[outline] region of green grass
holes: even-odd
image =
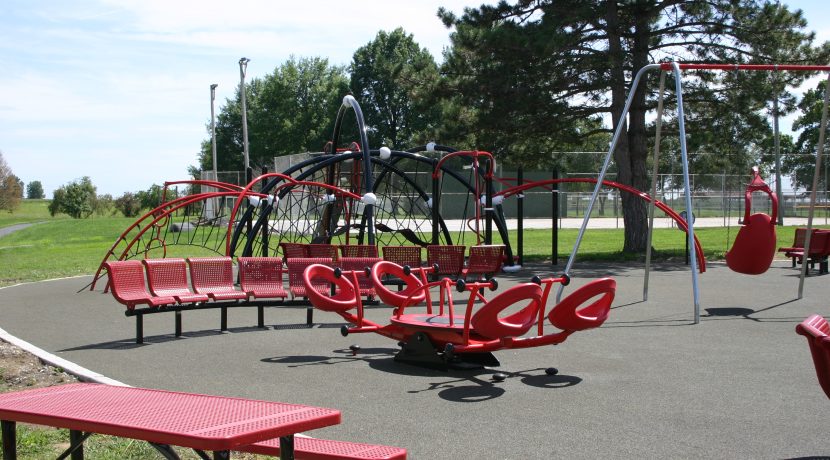
[[[58,215],[54,217],[49,215],[48,207],[50,200],[40,199],[35,200],[21,200],[19,208],[12,213],[5,211],[0,211],[0,228],[6,227],[12,225],[22,223],[31,223],[63,219],[69,219],[69,216],[63,215]]]

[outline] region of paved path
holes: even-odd
[[[23,223],[21,224],[15,224],[8,226],[0,228],[0,238],[12,233],[29,227],[36,224],[30,223]]]
[[[642,265],[575,264],[574,286],[605,275],[615,276],[620,286],[610,319],[602,328],[575,334],[559,346],[497,352],[502,367],[477,371],[430,371],[393,362],[396,343],[372,334],[341,337],[339,316],[315,311],[315,328],[304,328],[305,308],[274,307],[266,310],[267,330],[256,329],[256,309],[230,310],[230,333],[218,333],[219,310],[183,313],[185,338],[173,338],[174,315],[165,313],[145,319],[146,345],[134,344],[134,322],[108,294],[78,290],[91,280],[86,277],[27,284],[0,290],[0,327],[48,351],[107,376],[132,385],[303,403],[342,409],[343,424],[308,434],[320,437],[397,445],[408,448],[412,459],[451,459],[738,458],[771,459],[828,456],[826,415],[829,403],[818,384],[805,340],[793,332],[796,324],[813,312],[829,316],[830,276],[807,277],[804,298],[796,301],[797,271],[779,263],[761,276],[738,275],[714,262],[701,278],[702,323],[694,326],[690,274],[686,266],[663,264],[653,271],[648,302],[642,301]],[[502,288],[552,267],[536,265],[514,275],[501,275]],[[387,307],[372,307],[367,316],[382,323],[390,316]],[[360,354],[352,358],[347,347],[355,342],[363,346]],[[490,379],[497,370],[509,376],[499,384]],[[547,377],[544,368],[558,366],[561,374]]]

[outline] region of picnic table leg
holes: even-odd
[[[84,436],[84,433],[82,431],[74,430],[70,430],[70,444],[71,460],[83,460],[84,456],[83,443],[88,436]]]
[[[215,451],[214,454],[214,460],[230,460],[230,451]]]
[[[3,420],[2,423],[3,458],[7,460],[17,460],[16,451],[16,423],[13,421],[8,421]]]
[[[294,451],[294,436],[292,435],[280,437],[280,460],[295,460]]]

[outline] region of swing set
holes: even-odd
[[[828,88],[830,88],[830,66],[816,65],[698,64],[684,64],[673,61],[646,65],[639,70],[633,80],[620,119],[624,120],[630,110],[636,90],[643,76],[649,71],[661,70],[656,125],[651,196],[656,195],[665,83],[666,73],[670,72],[674,75],[677,100],[677,116],[685,201],[686,216],[693,216],[691,196],[683,103],[682,70],[735,71],[767,71],[826,72],[828,76]],[[775,251],[775,226],[778,215],[777,197],[762,180],[757,172],[753,171],[753,178],[746,190],[744,221],[734,244],[727,254],[727,265],[737,272],[749,274],[761,274],[769,268]],[[589,221],[593,207],[599,194],[614,152],[626,123],[620,122],[616,128],[593,192],[586,208],[584,218],[564,272],[567,276],[571,269]],[[828,106],[828,91],[825,90],[814,174],[809,206],[807,230],[804,243],[804,252],[808,253],[812,230],[817,188],[826,132]],[[694,308],[694,324],[700,323],[700,309],[698,279],[699,256],[692,250],[690,255]],[[643,301],[648,299],[648,284],[651,260],[651,248],[655,203],[650,201],[646,261],[643,292]],[[758,191],[767,193],[772,203],[772,217],[762,213],[750,214],[752,193]],[[690,218],[687,223],[687,240],[689,247],[695,247],[694,222]],[[806,274],[807,264],[802,264],[798,293],[799,300],[803,295],[803,285]],[[564,289],[560,286],[557,295],[557,301]]]

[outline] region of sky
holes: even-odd
[[[141,0],[3,0],[0,4],[0,151],[12,170],[24,183],[40,180],[49,199],[56,188],[88,175],[100,194],[119,196],[171,180],[187,179],[187,166],[196,164],[201,142],[209,138],[210,84],[218,84],[215,105],[217,114],[236,89],[240,79],[238,60],[249,57],[246,80],[264,77],[291,57],[328,57],[330,64],[348,65],[355,50],[373,40],[379,30],[391,31],[401,26],[439,61],[451,33],[435,15],[440,6],[460,14],[465,6],[479,6],[483,1],[457,0],[320,0],[312,2],[277,2],[266,0],[202,1]],[[830,23],[823,0],[785,1],[792,9],[801,8],[819,41],[830,41]]]

